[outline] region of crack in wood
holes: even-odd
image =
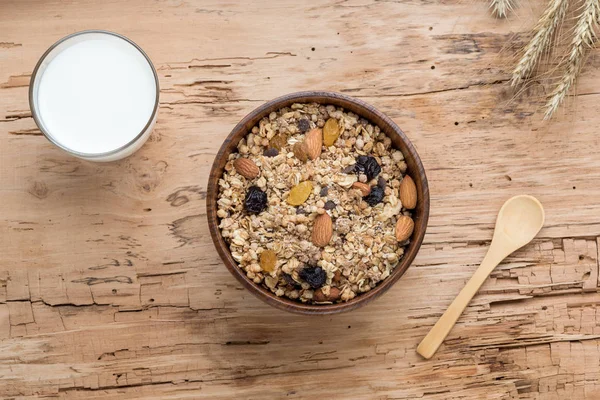
[[[17,47],[22,47],[22,45],[21,43],[9,42],[0,42],[0,48],[3,48],[7,49]]]
[[[31,128],[27,129],[23,129],[11,131],[8,132],[9,134],[19,136],[43,136],[43,133],[38,129],[40,128]]]

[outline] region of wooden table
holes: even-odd
[[[573,98],[552,124],[541,123],[543,87],[535,84],[525,98],[515,100],[507,82],[515,53],[543,7],[543,1],[525,2],[508,21],[490,18],[485,2],[374,0],[280,1],[58,1],[3,1],[0,7],[0,396],[8,398],[32,397],[134,399],[272,399],[600,399],[600,301],[598,265],[600,226],[600,146],[598,104],[600,85],[597,59],[592,58]],[[312,89],[336,90],[366,100],[385,112],[403,128],[419,150],[429,177],[432,198],[430,223],[422,250],[405,276],[385,296],[361,310],[329,317],[296,316],[272,309],[251,296],[223,267],[208,234],[205,209],[206,181],[215,152],[236,122],[260,103],[286,93]],[[93,27],[124,33],[147,51],[157,67],[162,88],[158,124],[149,142],[133,156],[118,163],[92,164],[63,154],[42,136],[32,120],[27,101],[29,77],[41,52],[62,36]],[[497,211],[506,198],[522,192],[537,196],[546,207],[547,222],[538,239],[499,267],[480,291],[434,358],[425,362],[414,349],[474,271],[489,245]]]

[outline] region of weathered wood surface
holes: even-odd
[[[33,397],[135,399],[230,398],[477,399],[600,399],[600,299],[598,265],[600,226],[600,140],[597,107],[600,79],[594,57],[579,83],[580,96],[550,125],[540,123],[540,87],[534,87],[530,98],[513,102],[506,81],[514,53],[543,6],[542,1],[525,2],[508,22],[490,18],[485,2],[364,0],[222,2],[218,1],[3,1],[0,7],[0,395],[5,398]],[[209,237],[204,206],[207,175],[219,143],[242,116],[264,101],[289,92],[312,89],[337,90],[364,99],[387,113],[403,128],[419,150],[429,177],[432,199],[430,226],[417,261],[394,288],[373,304],[349,314],[322,318],[291,315],[267,307],[241,288],[221,264]],[[121,32],[139,43],[156,63],[162,87],[159,120],[151,140],[130,159],[105,165],[83,162],[63,154],[39,135],[28,109],[26,85],[39,55],[59,37],[90,27]],[[425,361],[415,353],[416,346],[479,264],[490,241],[497,209],[509,196],[522,193],[535,194],[546,207],[547,224],[534,244],[515,254],[492,275],[433,359]]]

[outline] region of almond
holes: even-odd
[[[260,171],[256,164],[251,160],[247,158],[239,158],[234,161],[234,166],[237,172],[241,175],[248,179],[253,179],[257,177],[260,173]]]
[[[327,245],[331,239],[333,233],[333,229],[331,217],[326,213],[320,215],[315,219],[311,239],[314,245],[319,247],[323,247]]]
[[[335,287],[330,287],[329,294],[330,295],[325,295],[325,292],[324,294],[321,288],[320,288],[315,291],[313,295],[313,300],[317,302],[334,301],[340,298],[341,293],[340,289],[339,289]]]
[[[352,185],[352,187],[361,191],[363,197],[369,195],[371,188],[368,184],[360,182],[354,182]]]
[[[293,152],[296,157],[297,158],[302,162],[306,162],[308,159],[308,147],[306,143],[304,142],[297,142],[293,147]]]
[[[404,242],[410,238],[414,230],[414,221],[408,216],[402,215],[398,218],[396,226],[395,231],[396,238],[398,242]]]
[[[308,159],[314,160],[320,156],[322,150],[323,138],[322,131],[320,128],[316,128],[309,131],[306,135],[305,142],[307,151]]]
[[[406,175],[403,179],[400,186],[399,190],[399,194],[402,205],[404,207],[407,209],[415,209],[417,202],[417,191],[416,186],[413,180],[410,176]]]

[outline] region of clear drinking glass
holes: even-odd
[[[130,155],[141,147],[149,136],[155,123],[159,102],[159,82],[157,73],[150,59],[140,47],[126,37],[112,32],[97,30],[88,30],[66,36],[54,44],[42,55],[33,72],[29,90],[29,102],[33,118],[39,128],[49,141],[68,153],[80,158],[92,161],[103,162],[121,159]]]

